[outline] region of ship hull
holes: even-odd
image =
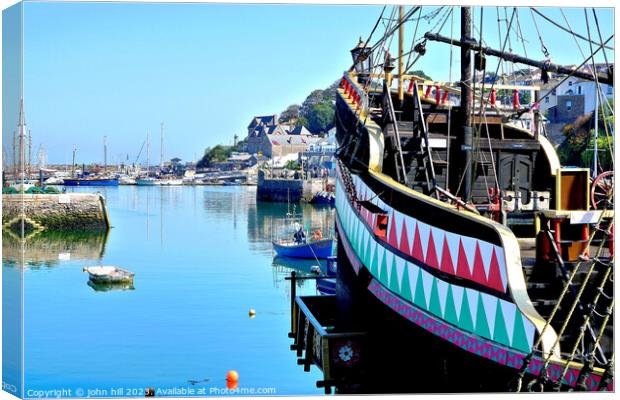
[[[119,186],[119,179],[64,179],[64,186]]]
[[[408,193],[372,174],[353,175],[341,165],[337,182],[336,226],[339,240],[338,259],[340,304],[351,309],[351,318],[365,318],[364,306],[371,302],[380,305],[388,315],[399,315],[404,323],[416,332],[420,332],[454,351],[490,368],[510,372],[502,375],[516,377],[540,333],[540,321],[532,310],[522,312],[524,300],[515,288],[520,282],[509,284],[509,278],[516,280],[514,272],[520,265],[520,259],[510,246],[510,235],[474,217],[460,215],[424,195]],[[575,385],[582,365],[573,365],[564,372],[564,362],[552,360],[546,368],[551,382],[563,375],[562,384],[567,388]],[[545,362],[541,357],[535,355],[525,369],[527,376],[538,376]],[[607,388],[599,388],[601,375],[590,374],[585,383],[587,390],[613,389],[613,382]],[[483,384],[488,378],[482,373],[472,376],[474,386]],[[508,390],[509,379],[503,379],[503,389],[496,387],[488,390]],[[411,341],[423,349],[423,341]],[[375,205],[368,205],[369,198]],[[388,205],[383,199],[391,199]]]

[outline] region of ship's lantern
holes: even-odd
[[[370,71],[372,67],[372,49],[366,46],[365,42],[360,38],[359,42],[356,47],[351,50],[351,53],[354,65],[354,68],[357,73],[367,75]]]

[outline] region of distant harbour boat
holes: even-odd
[[[181,179],[164,179],[160,181],[160,185],[165,186],[179,186],[183,185],[183,180]]]
[[[150,177],[143,177],[145,178],[140,178],[136,179],[136,185],[141,186],[154,186],[159,185],[162,183],[160,181],[154,178]]]
[[[320,240],[303,243],[296,243],[292,240],[283,240],[273,241],[273,248],[277,255],[286,257],[310,259],[326,259],[332,255],[333,245],[333,239],[329,238]]]
[[[63,184],[66,186],[118,186],[120,181],[116,178],[65,178]]]
[[[82,271],[89,273],[89,280],[95,284],[120,284],[124,283],[129,284],[133,284],[135,274],[127,270],[113,266],[92,266],[90,267],[85,267]]]

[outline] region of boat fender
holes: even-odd
[[[88,271],[88,267],[83,267],[83,270],[81,271],[86,272]]]
[[[311,272],[317,275],[319,275],[321,272],[321,270],[319,266],[315,265],[313,266],[312,266],[310,270],[311,270]]]

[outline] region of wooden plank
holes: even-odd
[[[446,114],[434,113],[430,113],[432,114],[428,114],[426,120],[428,125],[429,124],[443,124],[447,123],[447,116]]]

